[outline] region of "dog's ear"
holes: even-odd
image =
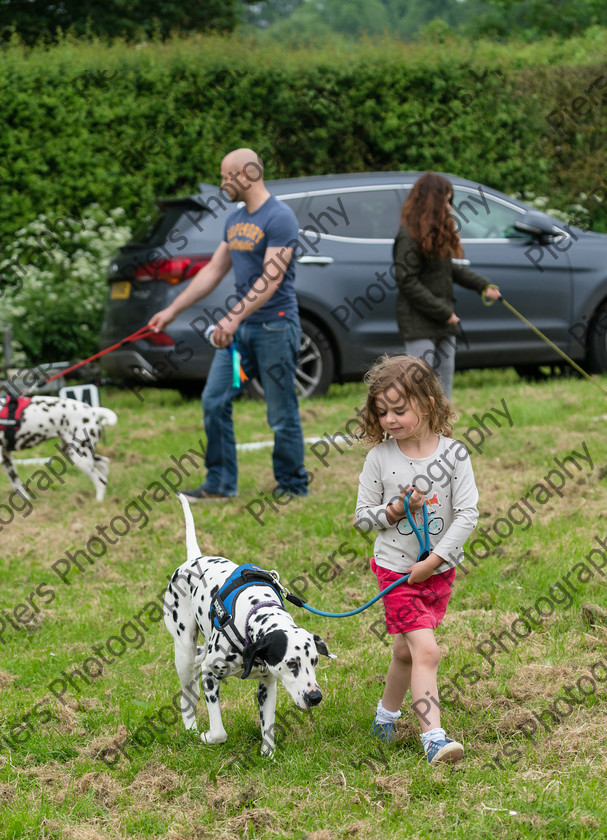
[[[256,659],[260,659],[272,666],[276,665],[283,659],[287,649],[287,637],[285,632],[281,630],[276,630],[244,648],[243,659],[244,671],[241,678],[245,679],[248,677]]]
[[[315,634],[313,636],[317,651],[321,655],[326,656],[330,658],[337,658],[334,654],[329,653],[328,649],[326,644],[321,637]]]

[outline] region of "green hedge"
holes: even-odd
[[[385,41],[289,53],[236,38],[201,38],[135,45],[66,41],[52,48],[28,50],[13,44],[3,51],[0,66],[0,104],[4,127],[0,135],[0,238],[3,242],[40,213],[76,215],[95,201],[106,209],[122,207],[135,223],[149,214],[154,196],[194,191],[199,180],[217,182],[220,160],[227,149],[250,144],[267,162],[267,178],[348,171],[431,168],[456,173],[512,193],[550,195],[554,206],[564,207],[585,192],[595,229],[605,226],[604,203],[589,195],[605,176],[601,143],[607,128],[607,110],[601,107],[603,90],[594,83],[606,73],[607,32],[596,29],[580,39],[531,45],[468,44],[448,39],[414,47]],[[545,117],[556,110],[563,117],[562,124],[550,126]],[[561,109],[572,107],[573,119]]]

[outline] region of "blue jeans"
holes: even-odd
[[[236,346],[241,355],[241,364],[248,377],[261,379],[267,408],[267,421],[274,433],[273,470],[278,485],[295,495],[307,495],[307,473],[304,467],[304,444],[295,383],[295,374],[299,353],[301,333],[300,325],[285,318],[261,323],[242,322],[235,334]],[[208,475],[201,488],[207,492],[230,496],[237,493],[238,470],[233,421],[233,401],[241,393],[240,389],[232,387],[232,355],[227,349],[218,349],[215,354],[202,395],[203,417],[207,440],[205,460]]]

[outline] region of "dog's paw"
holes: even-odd
[[[215,735],[209,730],[209,731],[201,733],[200,737],[202,742],[208,745],[213,745],[225,743],[227,739],[227,735],[225,732]]]

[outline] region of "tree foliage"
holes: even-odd
[[[496,37],[504,40],[522,36],[529,39],[555,35],[566,38],[580,34],[592,26],[607,26],[607,5],[604,0],[538,0],[486,0],[484,12],[470,22],[467,28],[468,34]]]
[[[261,0],[249,13],[248,19],[279,39],[311,41],[326,38],[330,32],[349,37],[395,35],[405,41],[414,40],[428,25],[441,21],[453,30],[474,37],[490,36],[504,40],[523,38],[529,40],[552,34],[567,38],[580,33],[593,25],[607,26],[607,4],[603,0],[517,0]]]
[[[534,195],[550,196],[551,206],[566,209],[580,196],[593,229],[607,228],[607,179],[603,173],[607,114],[604,108],[606,31],[596,28],[582,38],[501,46],[481,40],[472,45],[449,36],[447,48],[437,42],[409,46],[386,38],[379,44],[335,41],[325,48],[285,52],[282,45],[246,46],[235,36],[180,39],[144,45],[62,42],[51,48],[6,46],[0,66],[0,109],[4,117],[0,140],[0,251],[0,319],[13,323],[16,339],[32,360],[56,360],[93,347],[99,323],[106,261],[128,234],[125,228],[148,219],[156,197],[196,193],[200,182],[217,183],[220,160],[231,147],[252,146],[265,161],[267,178],[381,170],[434,170],[450,172],[528,199]]]
[[[77,37],[93,35],[106,38],[143,39],[157,35],[165,37],[173,33],[212,32],[228,32],[234,30],[242,16],[244,3],[250,3],[254,0],[200,0],[196,3],[171,2],[167,0],[65,0],[50,3],[45,0],[0,0],[0,35],[5,41],[17,34],[25,44],[32,44],[41,39],[49,41],[56,40],[58,31],[69,32]]]
[[[200,181],[215,181],[225,150],[245,145],[254,148],[266,162],[268,178],[337,172],[399,169],[446,170],[510,191],[563,196],[591,193],[604,169],[605,110],[601,104],[607,34],[598,28],[583,38],[511,47],[449,39],[447,46],[436,42],[407,46],[385,38],[379,44],[336,41],[325,48],[285,52],[282,45],[246,46],[236,37],[191,38],[139,45],[64,42],[50,49],[6,47],[0,65],[0,102],[4,129],[0,136],[0,241],[7,242],[15,231],[42,212],[79,216],[83,208],[97,201],[103,208],[123,207],[130,222],[138,223],[150,212],[155,196],[193,192]],[[593,212],[604,212],[603,202],[593,201]]]
[[[249,13],[249,20],[267,29],[269,33],[280,39],[313,41],[334,32],[347,37],[395,35],[406,41],[411,40],[420,29],[435,19],[445,20],[451,27],[467,20],[477,9],[482,0],[395,0],[302,0],[266,0]],[[279,4],[283,14],[277,14]]]

